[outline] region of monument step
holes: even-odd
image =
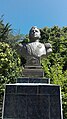
[[[44,72],[43,69],[24,69],[23,72],[23,76],[30,77],[43,77],[44,76]]]
[[[19,83],[46,83],[50,84],[50,79],[48,78],[36,78],[24,77],[21,77],[17,78],[16,82]]]
[[[25,69],[42,69],[42,66],[32,66],[34,65],[28,66],[26,64]]]

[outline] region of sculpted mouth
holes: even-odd
[[[37,34],[33,34],[34,37],[37,37]]]

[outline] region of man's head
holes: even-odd
[[[33,42],[40,39],[41,35],[40,37],[40,30],[36,27],[35,26],[31,28],[29,32],[29,38],[31,42]]]

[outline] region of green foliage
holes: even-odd
[[[5,24],[7,25],[4,24],[2,19],[0,19],[0,99],[2,99],[3,92],[4,88],[4,84],[8,83],[12,83],[16,81],[14,80],[21,75],[21,74],[20,59],[18,55],[14,49],[13,48],[11,44],[10,45],[12,38],[15,38],[13,37],[12,36],[10,40],[10,31],[11,31],[9,23]]]
[[[63,113],[64,119],[67,119],[67,79],[66,81],[67,77],[67,69],[64,73],[64,81],[62,86],[62,90],[63,102]]]
[[[3,85],[7,83],[11,83],[15,82],[15,80],[19,75],[20,77],[21,73],[20,60],[16,52],[15,51],[14,49],[12,52],[12,48],[6,43],[2,42],[0,42],[0,93],[2,93],[3,87]]]
[[[9,32],[10,31],[12,30],[10,28],[11,24],[10,26],[8,22],[5,26],[2,19],[1,21],[0,19],[0,42],[7,41],[8,36]]]

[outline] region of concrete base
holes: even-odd
[[[40,83],[17,83],[15,84],[10,84],[6,85],[4,100],[3,107],[3,112],[2,119],[62,119],[62,106],[61,101],[60,86],[48,84]]]

